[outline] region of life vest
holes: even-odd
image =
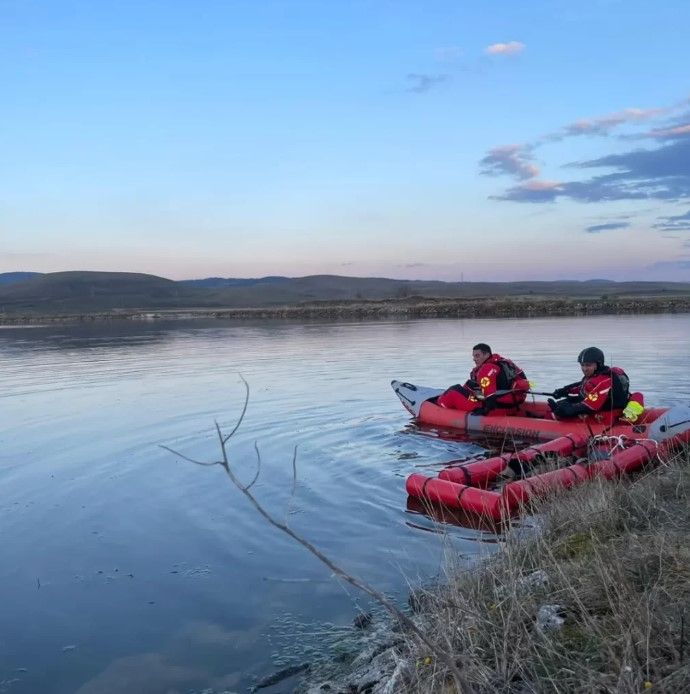
[[[493,364],[499,367],[499,371],[496,380],[496,390],[507,390],[512,388],[516,380],[521,379],[526,379],[525,373],[511,360],[503,357],[497,354],[492,354],[483,364],[473,369],[470,375],[470,383],[478,383],[478,373],[480,369],[486,365]]]
[[[493,356],[498,357],[493,362],[499,366],[500,371],[497,380],[497,390],[505,390],[513,388],[518,380],[527,380],[524,371],[517,366],[512,360],[493,354],[489,361],[493,361]],[[530,387],[526,382],[525,391]]]
[[[629,389],[630,383],[629,378],[622,368],[614,366],[608,368],[610,369],[612,380],[611,401],[611,405],[613,409],[625,408],[630,398],[630,393]]]
[[[629,385],[629,378],[622,368],[614,366],[602,366],[589,378],[583,378],[579,390],[580,400],[586,403],[596,400],[597,387],[608,379],[612,382],[604,402],[595,406],[589,405],[591,409],[599,411],[610,410],[621,410],[625,408],[630,398]]]
[[[529,389],[529,383],[524,373],[512,360],[505,358],[498,354],[492,354],[484,363],[472,370],[468,384],[471,388],[476,383],[485,397],[484,409],[488,411],[497,407],[517,408],[526,398],[526,393]],[[492,396],[496,391],[512,391],[499,396]]]

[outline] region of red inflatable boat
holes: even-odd
[[[458,508],[497,520],[514,515],[534,497],[544,495],[555,489],[573,487],[597,476],[609,479],[638,470],[651,460],[665,453],[672,442],[657,443],[652,440],[618,440],[619,449],[608,453],[606,447],[611,440],[607,437],[601,445],[596,444],[588,450],[587,438],[568,436],[514,453],[452,466],[441,471],[437,477],[427,477],[421,474],[411,474],[406,481],[406,490],[410,496],[452,508]],[[503,470],[517,462],[523,470],[540,460],[546,454],[582,456],[574,464],[507,483],[501,489],[489,488]]]
[[[621,435],[636,439],[651,438],[657,439],[666,438],[652,435],[653,425],[667,412],[669,408],[648,408],[634,425],[620,421],[611,426],[609,422],[584,421],[578,418],[563,420],[554,420],[546,401],[524,402],[513,415],[486,416],[440,407],[434,403],[436,399],[444,390],[416,385],[394,380],[391,385],[404,406],[420,422],[438,427],[458,430],[463,432],[493,436],[510,436],[520,439],[551,440],[569,434],[595,435],[605,433],[616,436]]]
[[[498,520],[514,515],[533,498],[545,494],[554,489],[572,487],[595,477],[613,478],[637,470],[649,462],[669,454],[679,443],[690,441],[690,407],[682,405],[671,408],[651,408],[633,425],[622,422],[607,426],[603,423],[585,422],[577,419],[558,421],[552,419],[547,404],[543,402],[526,403],[515,416],[485,417],[439,407],[433,401],[443,390],[420,387],[393,380],[392,386],[406,408],[422,422],[472,433],[539,439],[546,441],[517,451],[485,459],[460,462],[449,465],[435,477],[412,473],[406,481],[406,490],[411,497]],[[552,458],[574,457],[576,463],[544,472],[539,472],[542,463]],[[495,488],[496,480],[506,468],[512,469],[519,479],[507,483],[499,489]]]

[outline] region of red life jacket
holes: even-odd
[[[626,405],[630,397],[629,388],[629,379],[626,373],[620,367],[612,366],[602,366],[589,378],[583,378],[580,384],[578,392],[582,402],[592,411],[622,410]]]
[[[492,399],[489,403],[492,406],[516,406],[525,401],[527,389],[529,391],[529,383],[523,370],[518,367],[512,360],[505,358],[498,354],[492,354],[483,364],[473,369],[470,375],[470,382],[474,382],[480,386],[485,397],[489,397],[497,391],[510,390],[515,391]]]

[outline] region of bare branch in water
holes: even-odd
[[[296,493],[297,479],[297,469],[296,465],[297,451],[297,446],[296,444],[293,451],[292,464],[292,484],[291,493],[286,506],[285,513],[285,524],[287,525],[289,515],[291,508],[291,503],[294,498]]]
[[[232,430],[225,438],[222,442],[223,444],[227,442],[235,433],[239,428],[243,420],[247,410],[249,400],[249,396],[250,392],[248,383],[241,374],[239,374],[240,378],[244,384],[245,388],[245,397],[244,401],[243,408],[237,422]]]
[[[250,490],[259,477],[261,465],[260,453],[255,442],[255,448],[257,455],[257,471],[252,481],[246,486],[241,483],[231,466],[227,450],[227,442],[237,431],[246,413],[249,399],[249,386],[246,380],[240,375],[246,391],[244,404],[237,423],[229,434],[223,435],[220,427],[216,421],[215,426],[222,454],[222,461],[214,463],[201,463],[186,457],[167,447],[162,447],[187,461],[203,465],[221,465],[232,484],[243,494],[259,515],[274,527],[287,535],[327,566],[336,576],[368,595],[380,604],[402,625],[420,639],[440,661],[444,663],[452,675],[459,694],[466,694],[472,691],[461,672],[451,651],[442,649],[423,633],[416,623],[403,612],[383,593],[351,575],[332,560],[313,544],[290,528],[286,522],[281,522],[265,509]],[[297,478],[296,469],[297,447],[295,447],[292,460],[293,474],[293,483],[292,492],[294,496]]]
[[[254,444],[254,448],[256,453],[257,459],[257,467],[255,475],[251,482],[247,485],[246,489],[249,490],[259,478],[261,469],[261,457],[257,442],[255,440]]]
[[[188,462],[203,466],[209,466],[222,465],[223,463],[219,461],[214,462],[200,461],[195,460],[165,445],[160,444],[160,447],[167,451]]]
[[[297,446],[296,444],[293,451],[292,466],[293,478],[293,482],[291,492],[291,497],[295,495],[297,480],[297,470],[296,466],[297,452]]]

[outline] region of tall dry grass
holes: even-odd
[[[690,600],[690,448],[685,447],[658,468],[631,481],[596,481],[539,503],[534,519],[538,525],[534,533],[509,533],[502,551],[470,571],[459,571],[449,564],[447,588],[427,594],[420,619],[426,634],[447,651],[450,642],[470,691],[527,693],[558,692],[690,692],[690,647],[688,643]],[[443,664],[416,640],[410,639],[408,659],[417,664],[405,687],[411,692],[451,692],[455,690]]]

